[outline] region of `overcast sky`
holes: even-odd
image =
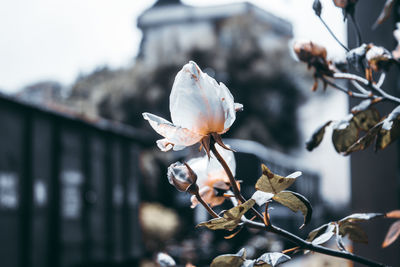
[[[114,68],[123,67],[131,62],[137,53],[141,35],[140,31],[136,27],[136,19],[138,15],[153,4],[155,0],[17,0],[3,1],[0,11],[0,88],[5,92],[12,92],[25,85],[39,80],[50,79],[59,81],[67,85],[73,82],[79,73],[87,73],[100,65],[108,65]],[[252,0],[251,2],[265,9],[292,21],[296,37],[301,38],[311,38],[335,49],[341,53],[341,48],[337,47],[313,13],[311,7],[313,0]],[[333,7],[331,0],[321,0],[325,7],[323,15],[342,39],[344,35],[344,26],[339,9]],[[222,4],[240,1],[230,0],[183,0],[184,3],[194,5],[209,5]]]

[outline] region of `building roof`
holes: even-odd
[[[147,10],[139,16],[137,23],[139,28],[144,29],[169,24],[183,23],[197,21],[207,21],[228,18],[233,16],[251,13],[259,19],[271,25],[276,30],[288,36],[292,36],[292,25],[287,21],[274,15],[271,13],[248,2],[235,3],[222,5],[201,7],[191,6],[182,4],[179,0],[159,0],[153,7]]]

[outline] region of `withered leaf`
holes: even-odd
[[[395,218],[400,219],[400,210],[395,210],[391,211],[385,214],[385,217],[388,218]]]
[[[337,123],[333,126],[332,141],[335,148],[337,152],[341,153],[342,152],[346,152],[350,147],[352,145],[357,141],[359,135],[359,131],[354,121],[350,119],[351,120],[343,120]]]
[[[382,149],[384,149],[395,140],[400,136],[400,106],[398,106],[381,122],[382,126],[380,131],[377,136],[377,140],[375,146],[375,150]]]
[[[290,260],[291,258],[288,256],[282,253],[276,252],[272,252],[270,253],[266,253],[260,256],[256,261],[256,266],[264,266],[263,264],[263,263],[267,264],[265,266],[271,266],[273,267]]]
[[[353,222],[347,221],[347,222],[340,224],[339,225],[339,231],[340,235],[344,237],[344,236],[348,235],[349,239],[355,242],[362,243],[368,243],[368,237],[364,230],[363,230],[359,224]]]
[[[337,248],[338,246],[339,250],[343,251],[346,251],[345,245],[344,245],[342,237],[339,233],[340,232],[336,232],[336,240]]]
[[[330,125],[332,121],[329,121],[324,124],[324,125],[320,127],[313,133],[311,137],[306,143],[306,147],[308,151],[311,151],[319,145],[323,139],[323,137],[325,133],[325,128]]]
[[[227,254],[221,255],[215,258],[212,262],[210,266],[211,267],[240,267],[244,263],[246,256],[246,252],[244,248],[243,248],[236,254]]]
[[[398,120],[394,120],[389,131],[383,128],[383,125],[377,135],[375,146],[375,150],[382,150],[384,149],[398,138],[400,137],[400,121]]]
[[[300,194],[294,192],[288,191],[282,191],[274,196],[273,199],[274,200],[287,207],[294,212],[301,211],[304,217],[304,222],[302,226],[299,228],[301,228],[308,224],[311,219],[312,213],[312,209],[311,205],[307,199],[303,196]]]
[[[260,191],[257,190],[252,196],[251,199],[254,199],[259,207],[260,206],[261,206],[270,200],[274,195],[273,193],[268,193]]]
[[[212,230],[224,229],[227,230],[232,230],[237,227],[241,220],[241,218],[249,209],[253,207],[255,203],[256,203],[254,199],[250,199],[244,203],[234,207],[228,210],[223,213],[223,217],[213,219],[209,221],[200,223],[195,227],[199,227],[204,226]]]
[[[370,146],[376,138],[376,137],[380,130],[382,126],[382,123],[378,123],[372,128],[362,137],[359,139],[352,145],[346,150],[345,155],[349,155],[350,153],[363,150]]]
[[[286,177],[283,177],[279,175],[272,173],[268,167],[263,164],[262,165],[262,175],[258,180],[255,186],[256,190],[259,190],[264,192],[276,194],[284,190],[290,186],[295,182],[296,178],[300,176],[302,172],[297,172],[293,173]]]
[[[367,131],[374,126],[380,121],[380,116],[377,110],[373,108],[369,108],[358,112],[353,116],[352,120],[354,121],[357,128],[364,131]]]
[[[391,11],[396,0],[386,0],[385,4],[381,12],[376,21],[372,27],[374,29],[379,25],[383,23],[385,21],[390,17]]]
[[[335,225],[332,223],[328,223],[330,224],[325,224],[317,228],[310,232],[308,236],[307,241],[311,242],[315,245],[319,245],[324,243],[328,241],[335,233]]]
[[[339,221],[339,225],[343,223],[350,222],[356,222],[365,221],[377,218],[383,217],[386,215],[382,213],[355,213],[348,216],[347,216]]]
[[[400,220],[399,220],[395,222],[390,226],[390,227],[382,244],[383,249],[384,248],[392,244],[400,235]]]

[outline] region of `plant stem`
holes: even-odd
[[[365,99],[371,98],[371,96],[369,94],[359,93],[354,92],[350,90],[346,89],[339,85],[335,83],[330,81],[324,77],[322,77],[323,82],[324,81],[331,86],[345,93],[351,97]]]
[[[216,149],[215,144],[214,142],[211,142],[210,147],[211,150],[224,169],[229,178],[231,186],[232,186],[233,192],[235,196],[239,201],[243,203],[247,201],[246,200],[241,194],[239,189],[237,185],[237,182],[234,177],[229,167],[226,162]],[[259,219],[262,221],[264,220],[262,215],[254,208],[252,206],[251,210],[257,217]]]
[[[321,17],[322,16],[318,16],[322,23],[331,35],[336,41],[339,45],[343,47],[346,51],[350,51],[349,50],[336,36],[330,28]]]
[[[207,211],[212,217],[217,218],[219,217],[211,208],[201,197],[198,191],[195,194],[195,195],[197,199]]]
[[[333,76],[333,78],[338,79],[344,79],[351,80],[364,84],[364,85],[369,87],[378,92],[382,97],[395,103],[400,104],[400,98],[395,97],[387,93],[382,89],[376,85],[372,83],[371,83],[366,79],[356,75],[347,73],[334,73]]]
[[[328,248],[318,245],[313,244],[285,230],[278,227],[272,225],[266,226],[264,224],[247,220],[242,221],[247,225],[252,228],[261,229],[271,232],[283,237],[292,242],[304,250],[308,250],[331,256],[342,258],[354,261],[369,266],[373,266],[384,267],[387,265],[380,263],[376,262],[360,256],[350,253],[346,251],[339,251]]]
[[[360,28],[354,16],[354,14],[351,14],[350,17],[351,20],[353,25],[356,32],[357,47],[359,47],[361,45],[362,41],[361,35]]]

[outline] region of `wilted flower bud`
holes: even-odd
[[[383,47],[371,45],[368,45],[368,50],[366,54],[366,58],[368,62],[368,63],[374,72],[375,71],[386,70],[391,64],[393,59],[390,52]]]
[[[346,9],[349,5],[352,5],[356,3],[358,1],[356,0],[333,0],[333,1],[335,5],[336,6],[340,8]]]
[[[179,162],[175,162],[169,166],[167,175],[168,177],[169,183],[174,186],[178,190],[182,192],[188,192],[192,194],[193,194],[198,191],[198,187],[196,184],[197,179],[197,175],[194,172],[190,167],[190,166],[185,163],[183,164]]]
[[[326,60],[327,54],[325,47],[321,46],[310,41],[302,42],[303,41],[298,41],[294,44],[293,48],[296,54],[299,59],[300,60],[307,63],[312,64],[312,60],[313,61],[318,58],[322,59],[324,61]]]

